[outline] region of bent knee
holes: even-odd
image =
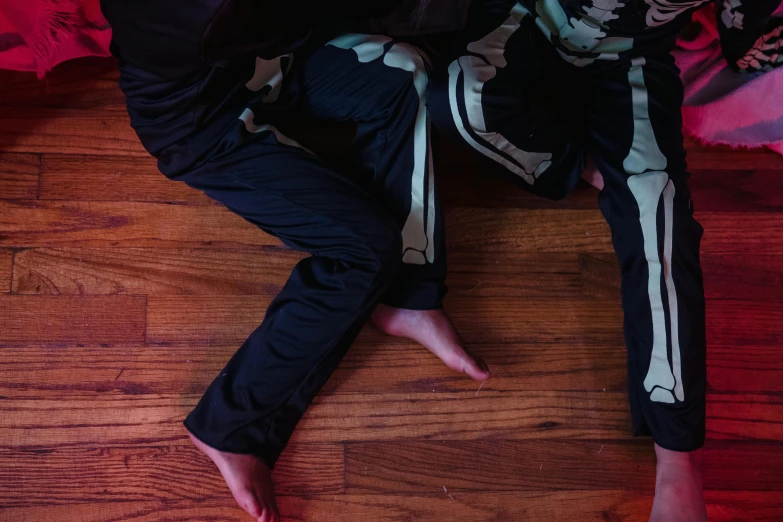
[[[383,62],[386,66],[407,71],[411,74],[412,85],[423,102],[426,93],[429,79],[429,66],[425,54],[414,46],[406,43],[395,43],[384,56]]]

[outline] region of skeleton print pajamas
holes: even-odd
[[[552,199],[563,198],[575,186],[585,167],[585,156],[592,155],[606,182],[598,204],[611,229],[613,245],[620,262],[632,421],[635,434],[651,434],[659,445],[670,450],[689,451],[702,447],[705,435],[705,313],[699,250],[702,229],[693,216],[681,129],[682,85],[668,48],[689,11],[703,2],[697,1],[538,0],[514,1],[476,0],[460,48],[450,54],[434,76],[428,103],[435,125],[463,141],[521,187]],[[538,101],[547,89],[563,95],[552,103]]]
[[[460,42],[445,57],[433,76],[428,104],[435,125],[478,152],[485,162],[525,189],[556,200],[570,193],[584,171],[586,154],[592,156],[605,181],[598,204],[611,229],[613,245],[621,265],[625,339],[628,351],[629,393],[634,433],[650,435],[663,448],[687,452],[703,446],[705,429],[706,348],[705,343],[705,309],[699,250],[702,229],[693,216],[681,129],[682,83],[670,52],[676,36],[690,19],[690,12],[708,2],[698,0],[475,0]],[[765,70],[781,63],[781,19],[772,16],[780,0],[722,0],[715,6],[725,54],[738,69]]]
[[[429,65],[417,48],[385,37],[350,34],[320,37],[313,28],[320,18],[334,12],[335,5],[325,5],[321,14],[290,2],[270,7],[266,2],[209,0],[166,7],[152,0],[104,0],[104,11],[114,30],[113,50],[121,65],[120,84],[126,94],[132,124],[165,175],[202,191],[290,247],[312,254],[299,262],[267,311],[264,319],[219,374],[185,422],[190,432],[210,446],[223,451],[256,455],[272,467],[312,399],[340,362],[378,301],[401,309],[439,309],[445,290],[445,262],[442,223],[435,192],[426,99]],[[341,173],[279,130],[292,121],[302,125],[323,119],[355,122],[358,130],[351,151],[352,176]]]

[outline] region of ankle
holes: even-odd
[[[657,444],[655,444],[655,450],[658,465],[685,466],[699,469],[701,467],[702,453],[702,449],[700,449],[688,452],[680,452],[663,448]]]

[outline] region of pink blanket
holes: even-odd
[[[730,68],[723,57],[719,43],[714,10],[710,6],[695,13],[694,21],[700,23],[700,32],[694,40],[678,40],[678,49],[674,52],[685,88],[685,99],[682,111],[685,131],[706,144],[724,144],[734,147],[768,147],[783,155],[783,66],[766,72],[737,72]]]
[[[58,63],[71,59],[88,56],[109,56],[109,44],[111,37],[111,30],[101,13],[98,0],[1,0],[0,5],[0,69],[9,69],[36,72],[40,78]]]

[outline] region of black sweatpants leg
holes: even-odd
[[[661,447],[677,451],[691,451],[702,447],[705,437],[706,379],[705,304],[699,250],[703,229],[693,216],[683,142],[681,114],[683,88],[672,55],[663,54],[634,60],[630,64],[594,75],[593,95],[588,110],[588,149],[604,179],[605,186],[599,197],[600,208],[611,228],[613,244],[621,266],[625,335],[628,352],[629,391],[634,429],[637,434],[650,434]]]
[[[423,309],[439,308],[444,291],[445,267],[443,251],[429,241],[440,234],[433,210],[411,211],[411,186],[429,177],[426,167],[416,178],[415,138],[424,139],[423,159],[429,162],[428,140],[413,132],[421,124],[422,102],[415,78],[420,68],[396,55],[395,59],[406,66],[394,67],[383,63],[395,45],[391,41],[368,54],[330,44],[296,61],[290,83],[270,92],[285,100],[285,89],[298,89],[303,111],[322,116],[326,114],[385,129],[382,138],[356,143],[374,169],[379,186],[397,189],[383,192],[383,199],[360,188],[264,121],[282,116],[260,102],[244,112],[225,142],[231,149],[180,178],[284,242],[288,246],[313,254],[298,264],[280,294],[272,302],[263,321],[225,367],[184,423],[198,439],[222,451],[255,454],[272,467],[306,408],[339,363],[375,305],[383,296],[396,306]],[[389,292],[405,260],[403,246],[418,253],[410,264],[422,269],[405,288]],[[410,241],[402,232],[412,216],[417,221]],[[429,210],[435,202],[425,198],[423,205]],[[422,183],[424,192],[435,190]]]
[[[457,135],[471,147],[512,174],[519,185],[547,197],[562,197],[572,188],[583,170],[585,153],[593,155],[606,183],[598,203],[612,231],[613,244],[621,265],[625,336],[628,350],[629,389],[634,430],[638,434],[651,434],[657,443],[668,450],[689,451],[701,447],[705,434],[706,348],[704,298],[699,256],[702,227],[695,221],[688,186],[681,124],[682,84],[670,55],[580,68],[563,62],[520,4],[509,3],[507,17],[475,37],[455,59],[445,62],[435,74],[428,102],[434,121],[440,128]],[[573,121],[556,119],[534,107],[538,100],[530,98],[535,84],[551,81],[550,66],[567,84],[559,90],[574,95],[582,105],[573,115]],[[477,2],[476,6],[487,6],[488,18],[496,17],[497,0]],[[567,72],[541,61],[563,63]],[[472,21],[487,19],[473,16]]]
[[[370,180],[373,193],[384,203],[401,230],[403,245],[403,259],[395,281],[380,301],[392,306],[409,309],[433,309],[439,307],[445,290],[446,261],[441,209],[437,196],[431,150],[430,125],[426,105],[429,66],[424,55],[412,45],[398,42],[381,35],[348,34],[335,39],[314,54],[300,71],[302,95],[298,112],[307,118],[357,122],[357,132],[352,149],[353,166],[358,173]],[[323,91],[339,93],[335,96],[323,96]]]

